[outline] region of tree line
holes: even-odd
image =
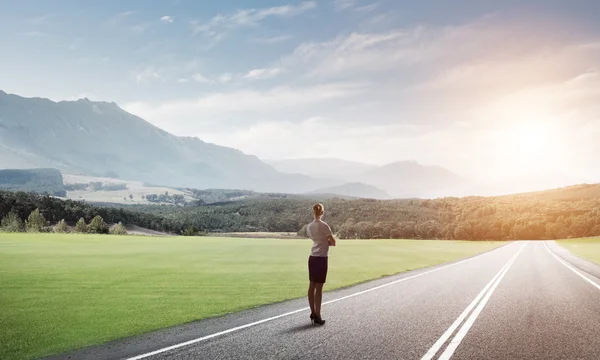
[[[600,236],[600,185],[581,185],[556,190],[511,196],[448,198],[429,200],[416,199],[386,200],[330,198],[322,201],[326,209],[325,219],[339,238],[346,239],[356,238],[367,239],[390,238],[483,240],[515,240],[557,239],[592,236]],[[207,232],[298,232],[305,235],[305,225],[312,221],[312,206],[315,200],[295,197],[285,198],[261,197],[210,204],[197,204],[177,207],[166,205],[116,205],[109,207],[94,206],[86,203],[26,193],[0,192],[0,217],[12,212],[22,219],[26,219],[37,207],[49,222],[56,223],[63,219],[72,224],[82,218],[89,223],[97,214],[110,223],[132,224],[153,230],[190,235]]]
[[[54,197],[32,193],[0,191],[0,219],[4,218],[10,213],[24,222],[36,208],[49,224],[56,224],[64,220],[67,224],[75,226],[81,219],[87,224],[91,223],[98,215],[104,222],[116,224],[120,223],[135,225],[152,230],[179,234],[185,230],[188,226],[176,220],[159,215],[136,211],[118,207],[98,206],[79,201],[69,200],[62,200]]]
[[[73,227],[69,226],[65,220],[63,219],[53,225],[49,222],[41,212],[39,208],[31,212],[25,221],[20,218],[16,211],[12,210],[1,219],[0,224],[0,232],[8,232],[12,233],[19,232],[39,233],[43,232],[66,233],[73,232],[78,233],[101,234],[125,235],[127,232],[125,226],[120,222],[110,227],[108,225],[100,215],[97,215],[87,224],[84,218],[80,218]]]
[[[337,236],[344,239],[357,238],[366,239],[389,238],[486,240],[508,240],[523,239],[527,240],[568,238],[592,236],[600,236],[600,185],[580,185],[550,191],[506,196],[486,197],[443,198],[431,200],[414,199],[396,200],[377,200],[365,199],[349,200],[334,198],[323,201],[326,209],[325,219]],[[176,209],[163,207],[139,206],[138,210],[156,214],[213,232],[249,232],[256,231],[305,233],[304,226],[312,220],[311,208],[315,200],[294,198],[260,198],[238,201],[185,207]]]

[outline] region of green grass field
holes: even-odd
[[[121,237],[94,235],[23,234],[0,234],[0,359],[33,358],[65,351],[195,320],[220,315],[264,304],[305,296],[307,284],[307,259],[311,244],[310,240],[278,240],[270,239]],[[424,241],[403,240],[355,241],[338,241],[338,246],[330,251],[330,269],[326,291],[387,275],[459,259],[503,245],[497,242]]]
[[[594,262],[600,265],[600,238],[584,238],[582,239],[574,239],[557,241],[556,242],[576,255]]]

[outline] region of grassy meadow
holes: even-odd
[[[581,239],[575,239],[563,240],[557,241],[560,245],[567,249],[576,255],[589,260],[598,264],[600,264],[600,238],[583,238]]]
[[[0,359],[35,358],[204,318],[216,316],[260,305],[305,296],[307,282],[307,259],[311,245],[309,240],[252,239],[197,237],[152,237],[58,234],[0,234]],[[387,275],[467,257],[503,245],[498,242],[429,241],[402,240],[342,240],[330,253],[330,271],[325,289],[330,290]]]

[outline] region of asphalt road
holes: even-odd
[[[305,299],[295,300],[185,325],[74,352],[55,358],[82,359],[485,359],[600,359],[600,268],[569,253],[552,242],[515,242],[481,255],[455,263],[414,271],[325,294],[322,314],[327,323],[322,327],[310,325]]]

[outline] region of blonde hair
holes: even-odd
[[[315,217],[320,217],[324,215],[324,206],[321,204],[319,203],[313,206],[313,212]]]

